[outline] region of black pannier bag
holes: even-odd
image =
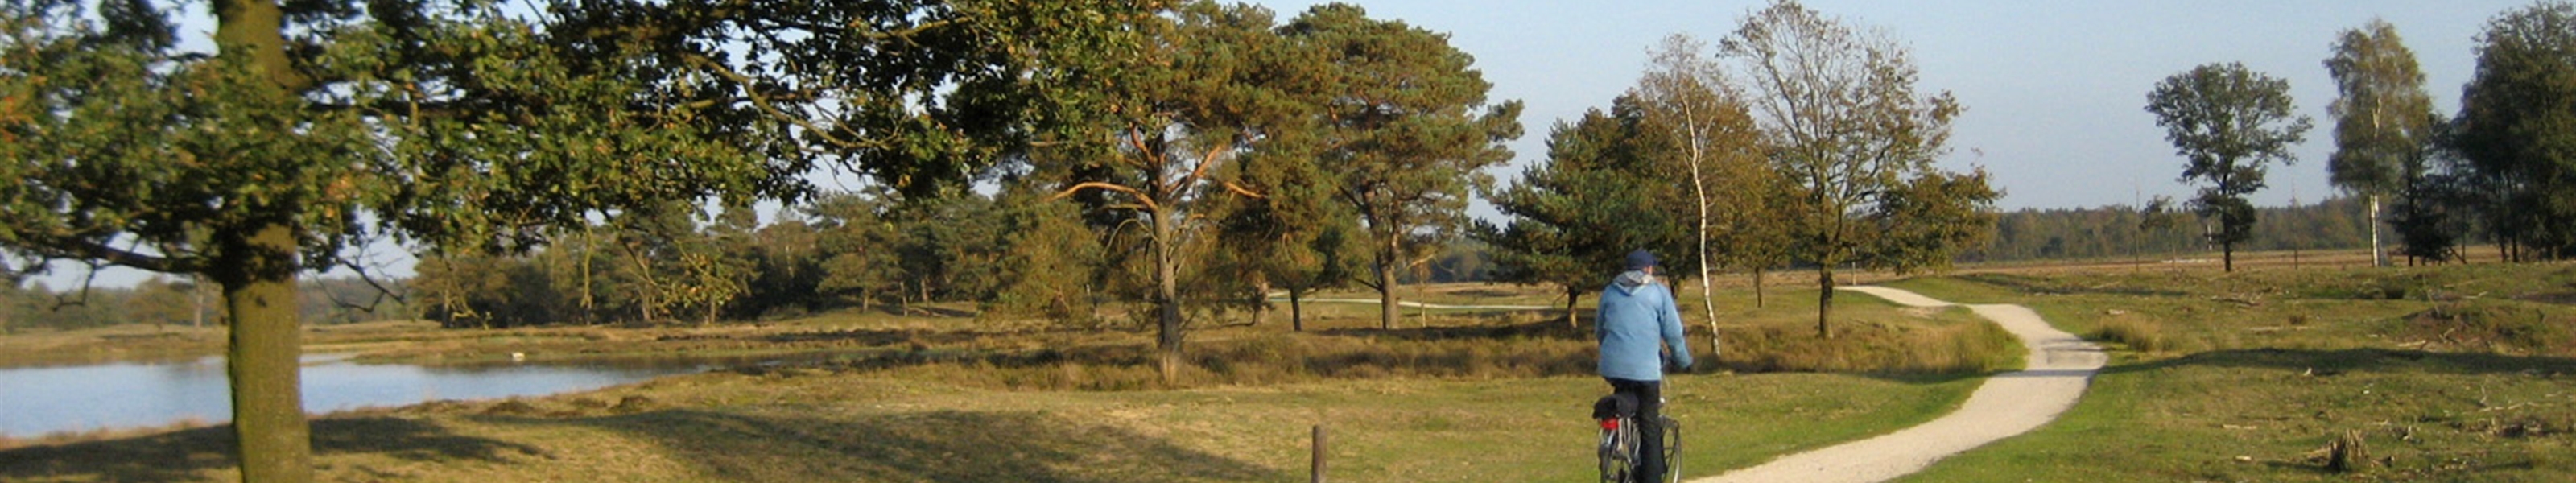
[[[1594,404],[1592,417],[1597,420],[1634,416],[1638,409],[1638,402],[1632,394],[1620,393],[1615,393],[1603,397]]]

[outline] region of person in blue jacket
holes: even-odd
[[[1680,371],[1687,371],[1693,364],[1673,293],[1668,286],[1655,278],[1657,258],[1642,248],[1626,255],[1626,271],[1616,276],[1600,295],[1596,320],[1596,335],[1599,345],[1598,371],[1617,393],[1629,394],[1637,400],[1639,408],[1636,419],[1643,442],[1637,481],[1659,481],[1665,470],[1661,452],[1663,435],[1659,416],[1662,404],[1660,383],[1667,360]]]

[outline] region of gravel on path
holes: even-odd
[[[2108,358],[2098,346],[2050,326],[2032,310],[2018,305],[1967,305],[1973,312],[1994,322],[2017,337],[2030,350],[2025,370],[1998,375],[1987,380],[1959,409],[1933,421],[1877,437],[1785,456],[1767,463],[1713,477],[1694,479],[1689,483],[1854,483],[1883,481],[1914,473],[1941,459],[2001,439],[2025,433],[2047,423],[2073,405]],[[1883,287],[1861,286],[1842,289],[1873,295],[1901,305],[1924,307],[1940,307],[1956,305],[1903,290]]]

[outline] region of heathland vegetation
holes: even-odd
[[[1004,0],[913,2],[557,1],[527,10],[484,2],[216,1],[215,53],[181,49],[169,12],[149,1],[4,0],[0,16],[0,179],[0,244],[11,256],[0,330],[13,334],[7,364],[224,353],[236,396],[231,426],[50,439],[0,454],[8,478],[172,479],[239,478],[554,479],[632,470],[638,479],[769,471],[804,476],[1123,480],[1155,467],[1177,480],[1281,479],[1302,443],[1274,436],[1316,423],[1349,430],[1362,479],[1569,474],[1584,465],[1537,458],[1490,466],[1484,457],[1582,446],[1538,421],[1574,418],[1563,393],[1588,391],[1582,300],[1631,248],[1664,254],[1725,377],[1675,383],[1727,405],[1678,409],[1742,436],[1740,445],[1694,448],[1694,461],[1738,462],[1920,421],[1959,399],[1976,375],[2011,366],[2009,338],[1956,312],[1835,303],[1839,283],[1939,271],[1955,262],[2097,257],[2096,269],[1908,281],[1958,301],[2031,301],[2056,322],[2128,348],[2095,399],[2047,438],[2120,438],[2122,423],[2190,449],[2139,464],[2137,474],[2308,477],[2281,447],[2339,437],[2330,467],[2367,470],[2366,446],[2391,476],[2562,475],[2555,375],[2566,352],[2551,261],[2576,256],[2570,140],[2576,138],[2576,6],[2547,2],[2499,14],[2479,40],[2477,69],[2458,116],[2431,113],[2408,51],[2384,22],[2350,31],[2324,63],[2337,79],[2335,180],[2355,198],[2266,212],[2245,202],[2308,129],[2277,78],[2218,62],[2169,77],[2147,95],[2201,196],[2097,210],[1997,214],[1985,171],[1939,169],[1959,100],[1919,82],[1906,42],[1787,0],[1753,11],[1712,45],[1675,35],[1630,91],[1549,130],[1549,150],[1507,186],[1487,175],[1522,131],[1518,101],[1485,98],[1491,86],[1445,35],[1334,3],[1290,15],[1216,2]],[[306,422],[298,400],[298,356],[311,349],[414,362],[732,354],[789,362],[549,399],[429,404]],[[2333,398],[2348,380],[2424,389],[2472,375],[2529,398],[2467,409],[2341,399],[2300,425],[2233,404],[2258,399],[2219,389],[2291,364],[2327,384],[2282,398]],[[2397,269],[2373,260],[2239,274],[2209,273],[2195,261],[2214,250],[2228,273],[2245,249],[2361,247],[2386,224],[2412,260],[2455,263],[2472,243],[2494,243],[2504,264]],[[178,276],[107,291],[23,286],[19,274],[57,261],[131,267]],[[306,281],[314,270],[368,268],[357,250],[385,239],[419,252],[415,278]],[[2248,414],[2247,446],[2202,445],[2203,422],[2121,419],[2149,405],[2154,419]],[[2478,438],[2532,438],[2527,453],[2448,449]],[[1562,311],[1405,307],[1420,302],[1551,307]],[[2233,465],[2212,471],[2196,452],[2238,447]],[[816,172],[859,178],[853,191],[820,190]],[[1464,207],[1483,196],[1503,218],[1472,221]],[[2095,295],[2139,298],[2140,308],[2089,306]],[[949,475],[959,458],[1006,471]],[[2390,434],[2335,415],[2388,418]],[[1468,432],[1489,444],[1434,444]]]

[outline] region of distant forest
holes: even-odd
[[[1013,301],[999,275],[956,263],[1006,254],[1003,236],[970,237],[967,232],[1000,233],[954,223],[937,223],[900,215],[887,217],[883,233],[823,235],[840,227],[838,221],[814,216],[746,232],[709,226],[696,233],[709,240],[738,237],[733,253],[708,259],[751,261],[743,268],[769,275],[753,277],[744,294],[717,311],[717,320],[742,320],[857,308],[901,310],[895,305],[925,301]],[[317,278],[304,282],[300,297],[304,320],[317,325],[430,317],[467,325],[518,325],[554,322],[627,322],[641,320],[636,298],[626,295],[644,284],[614,253],[599,253],[592,307],[599,312],[577,317],[582,302],[571,272],[558,275],[546,265],[574,269],[564,257],[580,247],[571,244],[521,257],[431,258],[458,270],[424,269],[427,280],[380,280],[394,295],[381,295],[375,286],[354,277]],[[2025,209],[2001,213],[1991,243],[1964,251],[1961,263],[2170,257],[2206,253],[2200,220],[2187,213],[2166,213],[2169,226],[2155,226],[2138,208],[2119,205],[2076,209]],[[0,289],[0,330],[85,328],[120,324],[189,325],[222,323],[216,293],[183,279],[156,277],[130,287],[49,287],[39,281]],[[2361,202],[2340,196],[2317,204],[2262,209],[2252,250],[2355,249],[2368,247]],[[1463,238],[1401,275],[1405,283],[1492,281],[1494,256],[1489,245]],[[848,288],[857,285],[846,279],[827,291],[822,282],[838,271],[851,278],[852,266],[831,263],[866,251],[916,257],[883,276],[889,281],[916,280],[903,289],[870,296]],[[461,283],[451,275],[478,274],[482,288],[450,298],[407,287]],[[988,200],[953,204],[947,209],[973,211],[998,209]],[[840,236],[871,239],[885,247],[867,251]],[[458,318],[473,304],[481,304],[475,317]],[[447,300],[460,305],[450,309],[436,305]],[[811,250],[783,250],[791,246],[815,247]]]
[[[1991,244],[1963,252],[1960,262],[1985,262],[2146,257],[2214,251],[2215,247],[2207,243],[2203,231],[2216,228],[2187,213],[2151,214],[2137,207],[2115,205],[2092,208],[2064,209],[2024,209],[2001,214]],[[2370,234],[2365,223],[2367,207],[2357,199],[2337,196],[2320,203],[2293,206],[2260,208],[2252,240],[2239,249],[2258,250],[2363,249],[2370,245]],[[2383,243],[2395,244],[2393,231],[2382,228]],[[2150,223],[2158,217],[2163,223]]]
[[[218,326],[223,324],[220,290],[211,286],[202,286],[189,280],[155,276],[129,287],[50,287],[41,281],[0,285],[0,334],[32,328],[75,329],[130,324],[146,324],[158,326]],[[307,324],[338,324],[387,320],[418,320],[420,313],[399,301],[404,286],[398,281],[384,281],[384,290],[357,277],[317,277],[304,280],[298,293],[300,315]]]

